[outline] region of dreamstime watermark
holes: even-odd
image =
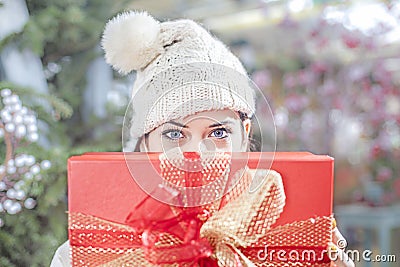
[[[361,262],[396,262],[397,260],[396,255],[392,254],[374,254],[374,252],[370,250],[346,250],[347,244],[346,240],[339,240],[337,246],[340,250],[340,251],[335,248],[321,249],[314,248],[314,249],[300,247],[295,249],[283,248],[271,248],[267,246],[257,252],[257,257],[260,261],[300,262],[320,262],[329,259],[332,261],[340,260],[344,262],[346,261]]]

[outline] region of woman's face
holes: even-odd
[[[251,124],[249,119],[242,121],[239,117],[238,113],[231,110],[221,110],[219,111],[206,111],[191,115],[181,119],[172,120],[160,126],[149,133],[147,139],[142,139],[140,146],[140,151],[157,152],[165,152],[171,149],[179,147],[182,152],[191,151],[221,151],[238,152],[247,150],[249,133]]]

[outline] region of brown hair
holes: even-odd
[[[251,123],[250,131],[248,139],[249,140],[249,144],[247,148],[247,151],[250,152],[258,151],[260,150],[259,143],[256,139],[253,138],[253,120],[254,116],[250,117],[249,118],[248,114],[240,111],[238,111],[239,116],[242,122],[247,119],[250,119]],[[242,127],[244,133],[245,130],[242,123]]]

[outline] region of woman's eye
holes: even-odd
[[[212,130],[211,137],[221,138],[219,139],[228,137],[228,131],[226,129],[222,128],[218,129],[215,129],[213,132]]]
[[[174,130],[172,131],[170,131],[164,134],[166,136],[171,139],[176,140],[183,137],[183,135],[180,131]]]

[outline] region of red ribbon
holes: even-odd
[[[130,230],[119,230],[96,226],[96,222],[92,222],[86,227],[79,227],[85,229],[76,229],[76,227],[70,227],[69,231],[70,235],[70,243],[72,247],[89,247],[106,249],[111,248],[121,248],[132,249],[139,248],[143,250],[146,260],[150,263],[160,265],[178,263],[191,263],[191,266],[218,266],[217,262],[209,257],[212,255],[212,248],[207,239],[200,237],[200,230],[203,223],[207,216],[207,211],[198,207],[192,208],[176,208],[174,215],[170,206],[160,202],[148,196],[132,210],[127,217],[123,226],[128,226]],[[175,243],[169,246],[158,246],[157,243],[167,234],[181,240],[180,244]],[[100,220],[105,223],[118,224],[118,223],[96,217],[92,217]],[[80,216],[86,217],[90,220],[92,216],[81,214]]]
[[[170,218],[161,220],[151,220],[151,215],[156,215],[157,217],[161,214],[167,214],[171,207],[157,201],[152,201],[149,197],[145,199],[147,203],[156,202],[152,209],[153,212],[148,214],[147,218],[137,218],[139,213],[136,207],[128,216],[125,223],[133,228],[135,232],[141,236],[142,243],[141,247],[145,253],[146,258],[150,263],[157,264],[167,264],[193,262],[210,264],[210,261],[205,259],[212,255],[212,248],[207,239],[200,237],[200,230],[203,223],[198,217],[205,213],[199,208],[179,208],[178,214]],[[157,242],[166,234],[174,236],[182,240],[182,244],[176,244],[166,247],[158,247]],[[217,265],[198,265],[201,266],[219,266]]]
[[[70,229],[70,241],[72,247],[88,247],[108,249],[111,248],[119,249],[123,248],[128,249],[142,249],[145,257],[149,263],[158,265],[182,264],[186,266],[213,267],[219,266],[217,260],[212,257],[213,253],[213,249],[208,240],[200,237],[200,229],[204,222],[204,216],[205,212],[199,208],[180,208],[177,214],[169,218],[161,220],[157,219],[152,219],[153,216],[158,217],[162,214],[169,214],[171,211],[171,207],[155,200],[148,196],[142,203],[135,207],[126,220],[124,226],[128,226],[131,230],[99,229]],[[240,249],[244,254],[253,256],[259,263],[266,262],[299,262],[315,264],[329,263],[330,259],[325,252],[327,247],[319,246],[283,246],[254,246]],[[173,236],[182,241],[168,246],[158,246],[157,243],[166,234]],[[241,267],[242,265],[239,255],[233,250],[236,260],[235,267]],[[154,207],[150,210],[143,209],[144,205],[149,205]],[[96,226],[96,223],[90,222],[91,226]],[[312,250],[314,254],[307,257]],[[115,223],[106,220],[103,222]],[[147,216],[142,216],[144,211]],[[301,257],[301,255],[306,255],[306,257]]]

